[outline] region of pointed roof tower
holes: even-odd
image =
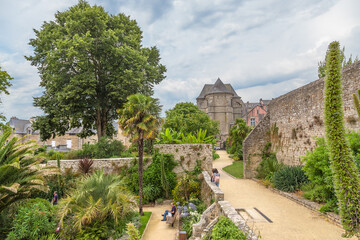
[[[218,78],[214,85],[212,87],[206,95],[208,94],[219,93],[225,93],[234,94],[229,90],[228,89],[221,80],[222,79]]]

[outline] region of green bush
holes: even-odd
[[[49,202],[42,199],[36,199],[26,202],[24,206],[20,207],[14,219],[13,224],[12,230],[9,234],[7,238],[8,240],[31,239],[38,239],[42,236],[55,232],[56,226],[54,213],[52,205]]]
[[[285,166],[278,171],[274,173],[273,178],[274,187],[282,191],[289,192],[293,192],[296,190],[300,189],[301,185],[307,182],[307,177],[302,169],[302,166]]]
[[[226,148],[228,153],[231,154],[233,159],[236,160],[241,160],[243,159],[243,155],[242,144],[247,135],[250,133],[251,129],[246,123],[243,119],[236,119],[234,124],[231,128],[229,132],[229,136],[226,140]]]
[[[200,194],[200,184],[198,180],[195,176],[191,175],[184,175],[179,181],[174,189],[172,193],[173,195],[174,202],[179,202],[181,206],[182,205],[186,202],[190,202],[188,201],[193,198],[198,198]]]
[[[284,166],[283,164],[278,162],[275,153],[274,153],[270,151],[271,147],[271,143],[269,142],[268,142],[262,151],[262,160],[256,170],[257,172],[257,178],[270,180],[271,182],[274,173],[279,170]]]
[[[193,224],[195,224],[199,222],[201,217],[201,214],[195,211],[196,212],[190,212],[189,215],[183,218],[182,219],[182,224],[183,222],[182,229],[182,230],[186,231],[187,235],[187,238],[190,238],[192,235],[193,228]]]
[[[311,186],[303,189],[304,193],[304,197],[314,201],[322,202],[326,202],[332,199],[336,199],[333,181],[333,175],[330,166],[329,152],[325,142],[324,138],[317,138],[316,142],[317,146],[312,152],[307,152],[302,160],[305,164],[303,168],[304,171],[311,183]]]
[[[143,186],[143,193],[144,203],[147,203],[155,201],[161,193],[162,189],[161,190],[160,186],[155,186],[150,184]]]
[[[162,176],[166,179],[167,184],[169,193],[175,188],[176,182],[176,174],[172,171],[176,165],[176,163],[174,160],[173,155],[169,154],[162,154],[157,152],[153,155],[152,162],[148,167],[148,168],[144,170],[143,175],[143,185],[146,192],[144,195],[144,200],[146,197],[149,201],[153,201],[159,198],[166,198],[166,190],[164,184],[162,184]],[[131,191],[137,194],[139,189],[138,180],[139,182],[138,168],[138,164],[135,159],[132,165],[129,169],[124,171],[124,175],[128,186]],[[162,163],[163,162],[164,171],[161,171]],[[148,195],[152,191],[152,196]],[[158,188],[154,190],[154,188]]]
[[[223,239],[230,240],[247,240],[247,238],[246,234],[237,227],[236,226],[231,220],[223,216],[221,216],[218,221],[215,225],[211,234],[211,239],[214,240],[225,240]]]

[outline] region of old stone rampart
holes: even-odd
[[[244,231],[248,235],[248,239],[254,240],[258,240],[257,235],[247,226],[246,222],[239,214],[235,209],[228,201],[224,201],[224,194],[219,187],[218,187],[211,181],[210,176],[206,171],[203,171],[201,181],[202,179],[202,192],[201,197],[204,202],[208,204],[211,200],[212,197],[215,201],[204,211],[199,222],[193,225],[193,236],[189,239],[203,239],[206,235],[210,233],[217,222],[220,216],[224,216],[230,219],[240,230]]]
[[[178,174],[180,173],[184,173],[184,171],[192,171],[197,164],[197,161],[200,161],[201,165],[201,168],[211,174],[212,166],[212,160],[213,162],[212,153],[212,144],[160,144],[153,147],[158,150],[162,153],[173,154],[175,162],[179,163],[174,169],[173,171]]]
[[[301,157],[305,155],[307,151],[312,151],[315,147],[315,137],[322,137],[325,135],[324,124],[324,78],[315,81],[272,100],[268,107],[268,114],[269,122],[265,121],[260,122],[257,126],[244,141],[244,145],[246,148],[244,152],[244,159],[248,160],[251,154],[250,163],[244,169],[245,177],[253,177],[255,168],[259,161],[257,158],[252,158],[253,153],[254,146],[265,139],[267,139],[266,132],[270,132],[270,140],[272,144],[272,151],[276,153],[277,159],[287,165],[297,165],[301,164]],[[360,125],[356,111],[354,107],[352,94],[357,92],[360,87],[360,62],[344,68],[342,76],[344,117],[346,128],[350,130],[359,130]],[[257,128],[268,130],[257,131],[253,131]]]

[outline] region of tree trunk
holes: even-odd
[[[98,141],[99,141],[101,137],[106,136],[106,128],[107,118],[105,113],[103,113],[107,111],[103,110],[102,112],[102,109],[98,109],[96,110],[97,112],[96,124],[97,128],[97,135]]]
[[[139,165],[138,163],[139,181],[139,212],[140,216],[144,216],[142,203],[143,193],[143,156],[144,144],[143,135],[142,131],[139,135],[138,148],[138,157]]]

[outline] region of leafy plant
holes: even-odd
[[[223,216],[222,216],[218,218],[220,219],[219,220],[215,225],[211,234],[211,239],[214,240],[221,240],[225,239],[230,240],[247,240],[247,238],[246,234],[237,227],[236,226],[231,220]]]
[[[215,140],[214,136],[208,136],[207,134],[207,130],[198,129],[195,133],[189,132],[191,133],[187,133],[177,132],[174,130],[167,128],[166,129],[161,132],[160,131],[159,138],[156,139],[158,145],[159,144],[195,144],[195,143],[199,144],[203,143],[212,144],[216,144],[216,140]]]
[[[289,192],[293,192],[301,188],[302,184],[306,183],[308,179],[303,170],[302,171],[302,166],[285,166],[279,170],[274,173],[273,178],[274,187],[282,191]]]
[[[116,225],[127,216],[132,214],[136,206],[136,202],[134,197],[127,189],[120,176],[112,175],[111,174],[105,175],[102,171],[98,170],[91,175],[87,176],[80,180],[76,188],[70,193],[68,197],[62,199],[59,203],[58,216],[60,220],[60,224],[63,228],[65,220],[70,219],[70,221],[65,225],[69,225],[73,228],[75,232],[79,232],[88,226],[90,226],[96,222],[100,224],[111,221]]]
[[[200,194],[200,184],[199,182],[194,176],[190,175],[186,175],[182,177],[181,178],[174,189],[172,193],[173,195],[174,202],[179,202],[181,206],[182,205],[186,202],[187,202],[192,198],[198,198]]]
[[[242,160],[243,156],[242,145],[242,143],[248,134],[250,133],[251,129],[246,123],[243,119],[239,118],[235,120],[235,124],[231,127],[229,132],[229,136],[226,141],[227,148],[227,152],[233,155],[238,160]]]
[[[129,240],[140,240],[141,238],[139,231],[136,228],[133,223],[128,223],[127,226],[127,233],[129,236]]]
[[[187,235],[188,239],[189,238],[192,236],[193,230],[193,224],[195,224],[199,222],[201,218],[201,214],[196,211],[192,211],[194,212],[190,212],[186,217],[182,218],[182,224],[183,222],[182,229],[182,230],[186,231]]]
[[[283,166],[283,164],[277,161],[275,153],[274,153],[270,151],[271,147],[271,142],[267,143],[262,151],[262,160],[256,170],[257,172],[257,178],[264,179],[272,180],[273,175],[276,171],[280,170]]]
[[[80,160],[79,159],[78,168],[79,172],[84,173],[82,174],[87,174],[91,173],[93,169],[92,170],[92,166],[94,162],[92,159],[85,158]]]
[[[342,221],[342,225],[346,232],[345,236],[360,236],[360,182],[359,173],[354,160],[348,143],[345,137],[345,129],[343,113],[342,93],[341,72],[341,63],[343,58],[340,50],[340,46],[339,42],[333,41],[329,46],[326,56],[326,70],[324,106],[326,140],[329,146],[331,165],[334,175],[334,181],[335,191],[339,204],[339,210]]]
[[[159,186],[155,186],[150,184],[146,185],[145,185],[143,189],[144,202],[146,203],[150,202],[155,201],[156,198],[157,200],[157,196],[159,196],[161,192],[161,190]]]
[[[28,239],[32,239],[36,240],[45,235],[55,232],[56,225],[54,213],[53,208],[49,202],[42,199],[34,199],[37,201],[32,201],[19,208],[18,212],[14,218],[12,230],[9,234],[7,238],[9,240]]]

